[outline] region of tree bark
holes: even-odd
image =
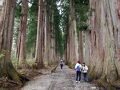
[[[56,61],[56,56],[55,45],[55,41],[54,32],[53,23],[52,23],[54,18],[53,17],[53,10],[51,9],[52,7],[52,5],[50,5],[49,1],[46,0],[44,1],[45,5],[45,20],[44,24],[45,28],[44,26],[45,30],[44,29],[45,33],[44,36],[45,34],[44,39],[45,37],[44,42],[44,48],[45,46],[44,53],[44,60],[47,65],[50,65],[55,63]]]
[[[48,54],[48,49],[47,38],[48,36],[47,35],[48,31],[47,33],[48,27],[48,21],[49,23],[48,17],[49,19],[48,14],[49,12],[47,2],[46,0],[44,1],[45,5],[45,13],[44,17],[45,15],[44,19],[45,17],[44,26],[44,32],[45,30],[44,39],[44,46],[45,44],[44,53],[44,57],[43,57],[45,65],[49,64],[48,63],[48,61],[47,54],[48,56],[47,52]]]
[[[78,60],[79,60],[78,47],[78,40],[76,26],[75,10],[75,5],[74,0],[70,0],[70,7],[69,22],[69,31],[68,36],[67,40],[68,38],[67,43],[67,60],[73,64],[74,63]]]
[[[43,19],[43,0],[39,0],[39,4],[38,17],[38,21],[37,34],[36,48],[36,55],[35,56],[37,67],[40,68],[44,66],[43,62],[44,48],[44,32]]]
[[[83,32],[81,31],[79,31],[79,40],[78,38],[79,46],[79,59],[81,62],[82,64],[83,62]]]
[[[1,12],[0,21],[0,29],[1,27],[0,32],[0,54],[1,54],[4,56],[0,58],[0,77],[7,77],[9,79],[13,80],[18,83],[21,84],[23,83],[23,78],[24,80],[23,76],[22,76],[17,72],[13,66],[10,58],[11,56],[11,52],[12,40],[13,34],[14,18],[15,8],[16,4],[16,0],[4,0],[3,7]]]
[[[44,59],[45,65],[49,65],[50,59],[50,44],[51,46],[50,42],[51,44],[50,39],[50,32],[51,34],[50,27],[50,8],[49,4],[47,0],[45,0],[45,20],[44,24],[45,28],[44,26],[45,30],[45,35],[44,33],[45,37],[44,35],[45,38],[44,43],[45,47],[44,54]]]
[[[120,45],[119,40],[120,42],[120,21],[118,12],[119,6],[120,1],[116,0],[90,0],[90,7],[91,7],[93,11],[92,10],[92,15],[90,18],[90,24],[91,30],[87,32],[85,32],[85,42],[86,40],[85,46],[85,50],[90,53],[84,53],[84,57],[90,57],[86,59],[89,61],[90,69],[89,75],[93,78],[96,79],[101,79],[107,81],[108,83],[112,83],[116,81],[119,78],[120,74],[120,56],[119,51]]]
[[[27,66],[26,60],[24,59],[26,59],[25,52],[26,54],[25,49],[26,45],[25,47],[26,35],[27,23],[28,9],[28,1],[26,0],[22,0],[22,9],[21,14],[22,14],[20,18],[20,26],[19,31],[18,44],[17,51],[18,65],[19,67],[24,68]]]
[[[48,44],[50,44],[49,49],[50,50],[49,53],[49,59],[50,57],[49,61],[50,65],[54,63],[55,61],[55,55],[56,57],[55,52],[55,36],[54,32],[55,34],[54,26],[52,22],[54,22],[54,15],[53,17],[54,13],[54,9],[53,11],[51,7],[50,10],[50,24],[49,28],[50,28],[49,32],[50,36],[48,37],[51,37],[47,39],[50,39],[50,43]],[[55,3],[54,1],[53,3]]]

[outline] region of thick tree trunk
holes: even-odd
[[[45,23],[44,27],[45,25],[44,29],[45,28],[44,45],[45,49],[44,50],[44,59],[46,64],[49,65],[54,64],[52,63],[56,62],[56,58],[55,45],[55,40],[54,33],[53,22],[52,24],[53,20],[53,16],[52,18],[53,12],[50,6],[48,1],[46,0],[45,1],[45,21],[44,25]]]
[[[83,62],[83,43],[84,45],[83,41],[83,37],[82,33],[84,32],[80,31],[79,32],[79,41],[78,39],[79,43],[79,59],[81,62],[82,64]]]
[[[38,22],[37,35],[36,48],[36,55],[35,55],[37,67],[40,68],[44,66],[43,61],[44,50],[43,52],[44,48],[44,32],[43,19],[43,0],[39,0],[39,5],[38,18]]]
[[[53,64],[55,59],[55,37],[54,32],[53,23],[52,23],[54,18],[53,17],[53,12],[51,8],[50,11],[50,18],[49,18],[51,22],[50,21],[49,29],[49,33],[48,31],[49,36],[48,40],[49,39],[48,41],[50,46],[49,47],[49,65]]]
[[[70,9],[69,22],[69,31],[67,43],[67,60],[71,62],[71,63],[75,63],[77,59],[78,60],[79,60],[78,47],[78,40],[76,26],[75,10],[74,0],[70,0]]]
[[[92,78],[97,79],[101,79],[106,81],[110,83],[112,83],[118,79],[120,75],[120,55],[120,42],[119,44],[120,38],[120,22],[119,13],[120,7],[119,9],[120,1],[118,0],[90,0],[90,5],[93,11],[92,10],[92,15],[90,19],[91,30],[87,32],[85,32],[85,51],[87,50],[88,53],[84,53],[84,57],[90,57],[86,59],[89,61],[89,65],[91,66],[90,71],[89,73]]]
[[[49,4],[47,0],[45,0],[45,24],[44,22],[45,26],[44,24],[45,28],[45,35],[44,33],[45,37],[44,35],[45,39],[44,42],[45,46],[44,55],[45,65],[48,65],[50,61],[50,44],[51,46],[50,37],[51,32],[50,29],[50,11]]]
[[[47,21],[46,26],[46,34],[47,32],[46,36],[47,35],[46,39],[47,43],[46,41],[47,47],[47,65],[49,63],[50,59],[50,22],[49,9],[47,7],[46,10],[47,8],[46,12],[47,10],[46,17]]]
[[[44,19],[45,17],[44,26],[44,34],[45,32],[44,37],[44,47],[45,45],[44,50],[44,54],[43,61],[44,59],[44,63],[46,66],[48,62],[47,55],[48,51],[47,53],[48,48],[46,47],[48,47],[47,42],[47,36],[48,22],[49,22],[48,17],[49,19],[48,14],[48,8],[47,1],[45,0],[45,15]]]
[[[23,68],[27,66],[25,58],[26,56],[25,55],[26,51],[25,53],[25,47],[26,35],[27,23],[28,9],[28,1],[26,0],[22,0],[22,9],[21,14],[22,14],[20,18],[20,27],[19,31],[18,44],[17,51],[18,65],[19,67]]]
[[[0,77],[7,77],[9,79],[16,81],[18,83],[22,84],[23,80],[23,77],[18,73],[16,71],[12,64],[11,59],[10,61],[11,53],[12,39],[13,33],[14,17],[16,2],[16,0],[4,0],[3,6],[0,18],[0,29],[1,27],[0,32],[0,54],[1,54],[4,56],[0,58]]]

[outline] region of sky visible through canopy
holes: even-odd
[[[4,0],[0,0],[0,5],[2,5],[2,1]]]

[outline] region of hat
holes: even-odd
[[[77,62],[78,63],[80,63],[79,59]]]

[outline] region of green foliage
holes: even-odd
[[[32,5],[31,6],[30,8],[29,6],[29,15],[28,19],[29,17],[28,24],[27,35],[26,46],[27,52],[30,52],[31,48],[33,48],[36,42],[37,29],[37,25],[38,13],[38,0],[31,0]]]
[[[53,20],[51,20],[51,23],[53,26],[54,31],[53,32],[55,37],[56,43],[56,51],[60,53],[61,57],[63,55],[64,49],[65,48],[67,44],[67,40],[69,23],[69,0],[51,0],[47,0],[47,4],[50,9],[51,9],[51,13],[50,16],[53,15]],[[31,4],[29,7],[29,8],[28,25],[26,41],[26,46],[27,52],[30,52],[31,48],[33,48],[36,42],[37,27],[38,11],[38,0],[30,0]],[[88,19],[89,15],[88,11],[89,13],[89,0],[75,0],[76,15],[77,25],[77,29],[80,30],[87,30],[88,26],[89,26],[86,22]],[[16,20],[17,18],[16,22],[19,23],[19,21],[21,14],[21,5],[17,5],[16,10]],[[15,32],[14,33],[14,37],[16,37],[15,40],[17,43],[18,33],[18,28],[16,28]],[[57,3],[60,1],[61,3],[58,7]],[[17,24],[16,27],[18,27],[19,24]]]
[[[33,46],[36,42],[37,28],[37,19],[36,21],[37,17],[35,16],[30,16],[30,19],[28,23],[28,27],[27,34],[26,47],[26,48],[28,52]]]
[[[16,6],[15,15],[15,23],[13,35],[13,41],[16,48],[17,46],[18,37],[19,31],[19,26],[20,22],[21,10],[21,5],[20,4]]]
[[[89,0],[74,0],[75,10],[76,16],[77,26],[77,30],[84,31],[82,30],[87,30],[87,29],[89,26],[90,25],[86,23],[90,15]],[[60,27],[62,30],[64,34],[63,35],[63,40],[64,50],[67,46],[67,39],[68,35],[69,31],[68,33],[69,27],[69,6],[70,0],[61,0],[60,9],[61,7],[61,14]]]
[[[86,30],[87,30],[87,29],[89,25],[87,23],[88,18],[90,15],[89,1],[90,0],[76,0],[75,2],[76,16],[77,25],[77,29],[81,31]]]
[[[63,35],[63,42],[64,50],[67,46],[67,41],[68,31],[69,27],[68,29],[69,25],[69,0],[61,0],[61,6],[60,4],[61,11],[61,15],[60,26],[64,34]]]
[[[30,0],[29,3],[30,1],[29,8],[29,12],[28,19],[27,30],[26,35],[27,33],[26,40],[26,51],[29,52],[30,52],[31,48],[33,48],[36,42],[37,27],[37,23],[38,13],[38,0]],[[21,4],[19,4],[16,6],[15,19],[15,28],[13,36],[15,47],[16,49],[17,45],[19,31],[20,18],[21,14]]]
[[[16,8],[15,16],[16,18],[20,18],[21,14],[21,5],[17,5]]]
[[[61,56],[62,58],[63,52],[63,39],[62,30],[60,28],[60,23],[61,17],[59,13],[58,7],[56,3],[57,3],[56,0],[54,0],[52,4],[52,9],[53,7],[52,11],[53,9],[53,24],[52,22],[53,25],[55,38],[56,44],[56,50]]]
[[[4,57],[5,55],[4,54],[0,54],[0,58]]]
[[[18,38],[19,30],[19,26],[20,20],[19,22],[19,18],[18,16],[15,20],[15,26],[13,34],[13,37],[14,47],[17,47]]]
[[[76,27],[80,29],[78,30],[88,30],[86,29],[90,26],[88,24],[84,23],[80,23],[80,25]]]

